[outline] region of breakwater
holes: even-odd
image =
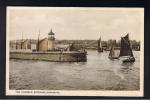
[[[86,62],[87,60],[86,53],[84,52],[74,52],[76,51],[70,52],[61,52],[57,51],[59,52],[10,52],[10,59],[17,59],[32,60],[42,60],[47,61],[62,62]]]

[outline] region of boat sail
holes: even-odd
[[[123,62],[134,62],[135,60],[134,55],[133,57],[133,52],[132,51],[130,42],[129,38],[129,34],[128,33],[125,37],[121,37],[121,44],[120,53],[119,57],[125,58],[123,60]]]
[[[109,55],[109,59],[118,59],[118,55],[117,57],[116,54],[114,50],[114,45],[112,43],[111,49]]]
[[[101,42],[101,36],[98,41],[98,52],[103,52],[103,50]]]

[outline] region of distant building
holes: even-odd
[[[55,38],[54,35],[56,35],[52,32],[52,28],[48,34],[48,38],[45,38],[39,41],[39,43],[37,43],[37,47],[39,50],[40,51],[45,51],[43,52],[50,51],[54,51],[56,46],[55,42]]]
[[[31,50],[37,50],[37,44],[36,43],[32,43],[31,46]]]
[[[48,49],[48,40],[49,39],[45,38],[41,40],[40,39],[38,46],[37,46],[39,49],[39,51],[44,51],[45,53]]]
[[[21,44],[20,40],[14,40],[16,41],[12,40],[14,41],[10,41],[10,46],[9,46],[11,50],[21,49]]]
[[[24,49],[30,49],[30,41],[32,41],[27,39],[21,42],[21,48]]]
[[[9,43],[10,47],[9,49],[13,50],[16,49],[16,42],[14,41],[12,41]]]
[[[54,50],[55,48],[55,36],[54,38],[55,33],[52,32],[52,28],[51,30],[48,34],[48,50]]]
[[[17,49],[22,50],[20,49],[27,50],[27,49],[30,50],[28,49],[32,50],[36,50],[37,49],[36,44],[37,44],[37,40],[34,40],[26,39],[24,40],[17,40],[13,41],[15,40],[10,41],[10,50],[19,50]]]
[[[48,34],[47,32],[48,36],[48,37],[45,38],[40,40],[27,39],[21,40],[16,40],[10,41],[10,48],[11,50],[15,50],[19,49],[19,51],[36,51],[34,52],[38,51],[42,52],[55,51],[77,51],[81,49],[86,48],[84,46],[86,42],[84,41],[79,42],[81,41],[70,40],[72,41],[65,40],[61,41],[55,40],[55,33],[53,33],[52,28]],[[88,42],[87,44],[89,44]],[[77,43],[74,43],[75,42]]]
[[[36,44],[37,46],[37,41],[35,40],[28,39],[24,40],[21,44],[22,48],[21,46],[21,49],[27,49],[36,50],[37,48]]]
[[[67,45],[61,44],[57,44],[55,48],[57,50],[66,51],[70,51],[70,45],[69,44]]]
[[[31,50],[37,50],[37,40],[31,40],[30,43],[31,46],[30,47]]]

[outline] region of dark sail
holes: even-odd
[[[133,58],[133,55],[130,43],[129,37],[128,33],[126,36],[121,38],[121,42],[120,55],[118,56],[132,56]]]

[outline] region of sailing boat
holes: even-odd
[[[135,60],[134,55],[133,57],[133,52],[132,51],[130,42],[129,38],[129,34],[128,33],[125,37],[121,37],[121,45],[119,58],[120,57],[124,59],[121,61],[126,62],[134,62]]]
[[[116,52],[115,54],[113,43],[112,44],[111,49],[109,55],[109,57],[107,58],[112,59],[118,59],[118,56],[116,56]]]
[[[101,42],[101,36],[98,41],[98,52],[103,52],[103,50]]]

